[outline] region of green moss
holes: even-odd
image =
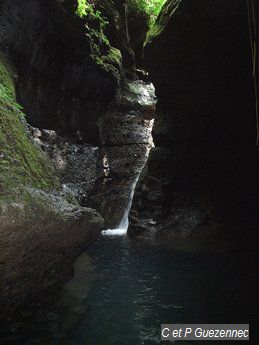
[[[121,55],[119,51],[111,46],[109,40],[105,34],[104,30],[108,22],[101,12],[100,10],[96,9],[96,2],[90,2],[87,0],[78,0],[78,5],[76,13],[84,22],[85,27],[87,31],[87,35],[91,42],[91,51],[92,49],[91,57],[100,68],[105,71],[113,74],[117,79],[119,72],[120,65],[121,63]],[[107,3],[105,6],[109,6]]]
[[[161,34],[166,26],[170,18],[178,9],[181,2],[181,0],[167,0],[167,1],[164,5],[155,23],[151,27],[147,34],[146,39],[144,46],[151,42],[153,39]]]
[[[0,52],[0,98],[7,101],[7,102],[11,104],[17,108],[22,109],[22,107],[17,103],[16,102],[15,92],[15,88],[12,77],[11,76],[11,68],[8,64],[4,55]]]
[[[10,74],[0,58],[0,90],[2,90],[0,93],[0,197],[2,198],[16,193],[15,190],[20,187],[27,186],[45,190],[57,187],[59,186],[57,178],[55,176],[54,170],[48,158],[41,149],[36,146],[31,140],[27,132],[24,115],[21,111],[19,106],[15,100],[15,91],[13,82]]]
[[[10,75],[11,74],[7,66],[6,66],[2,63],[1,62],[5,60],[4,56],[1,54],[0,53],[0,84],[1,88],[5,90],[6,95],[11,99],[15,99],[15,89],[13,81]]]
[[[120,50],[117,49],[111,46],[107,54],[100,57],[99,62],[100,63],[102,64],[104,69],[108,71],[112,71],[115,67],[116,72],[120,70],[122,62],[122,58]]]
[[[120,74],[119,72],[121,68],[122,62],[122,58],[120,50],[117,49],[111,46],[107,54],[103,55],[92,54],[92,57],[97,65],[104,71],[108,72],[113,74],[115,78],[120,78]]]
[[[76,13],[80,18],[89,17],[90,20],[95,20],[99,22],[101,28],[103,29],[108,23],[104,16],[102,14],[99,10],[95,9],[94,3],[92,3],[87,0],[78,0],[78,5]]]
[[[86,19],[87,23],[86,22],[86,26],[89,30],[90,37],[94,40],[96,39],[99,40],[98,45],[99,43],[100,42],[109,45],[109,41],[107,37],[104,33],[104,29],[108,22],[101,12],[95,8],[94,3],[87,0],[77,0],[78,4],[77,8],[76,13],[81,19]]]
[[[166,0],[130,0],[129,2],[129,6],[133,7],[139,11],[146,12],[148,16],[149,20],[149,24],[151,28],[154,24],[156,20],[156,19],[160,12]]]

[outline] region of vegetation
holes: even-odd
[[[88,31],[88,35],[91,41],[92,49],[92,57],[94,58],[99,57],[103,55],[103,51],[109,51],[110,47],[109,41],[107,37],[104,33],[104,29],[108,22],[99,10],[95,9],[94,3],[87,0],[78,0],[78,5],[76,13],[80,18],[87,18],[86,28]]]
[[[48,189],[58,185],[52,165],[46,155],[31,141],[27,132],[24,115],[21,111],[21,107],[17,103],[15,99],[15,90],[10,71],[9,71],[0,55],[0,199],[9,195],[13,195],[17,187],[28,186],[43,189]]]
[[[146,12],[149,18],[150,26],[150,27],[154,24],[156,19],[160,12],[162,7],[164,4],[166,0],[130,0],[129,2],[134,6],[140,10]]]
[[[105,29],[104,28],[108,22],[107,21],[102,15],[102,13],[98,10],[95,9],[94,3],[89,1],[90,0],[78,0],[78,5],[76,13],[81,18],[88,16],[91,20],[95,20],[99,22],[100,26],[101,29]]]
[[[13,82],[7,67],[2,63],[1,64],[1,60],[3,61],[5,60],[4,56],[0,55],[0,99],[3,99],[14,106],[19,109],[23,109],[22,108],[15,100],[15,90]]]
[[[166,0],[126,0],[129,6],[133,7],[139,11],[146,12],[149,18],[150,27],[154,24],[157,17],[160,12],[162,7]],[[103,29],[107,23],[106,19],[103,17],[101,12],[95,9],[95,0],[78,0],[78,4],[77,13],[81,18],[88,16],[93,18],[99,20],[102,28]],[[112,3],[111,6],[115,6]]]
[[[128,15],[134,19],[139,18],[147,23],[151,29],[152,28],[160,11],[166,0],[77,0],[77,6],[76,13],[84,22],[87,33],[91,43],[91,48],[92,52],[91,56],[93,59],[102,69],[113,73],[116,78],[120,69],[122,58],[118,54],[117,49],[112,48],[109,40],[107,36],[109,36],[112,28],[116,32],[117,38],[116,47],[122,51],[125,44],[127,45],[126,38],[122,36],[125,29],[125,21],[127,20],[124,16],[124,4],[128,4]],[[145,32],[140,32],[140,34],[145,34]],[[127,47],[128,50],[133,47]],[[107,17],[110,19],[108,23]]]
[[[173,1],[167,1],[164,6],[162,10],[158,19],[152,26],[148,32],[146,36],[146,40],[144,44],[145,46],[149,43],[155,38],[161,34],[166,26],[171,16],[175,14],[179,9],[181,5],[181,0],[177,0]]]

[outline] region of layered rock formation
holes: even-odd
[[[233,1],[219,0],[211,2],[204,0],[191,1],[185,0],[168,0],[163,8],[155,25],[147,35],[144,60],[155,86],[158,99],[157,113],[153,133],[155,145],[138,185],[132,207],[130,234],[136,236],[169,235],[175,238],[205,236],[210,237],[216,233],[223,234],[232,233],[233,239],[242,234],[247,238],[254,213],[255,167],[255,116],[250,49],[246,2],[241,0]]]
[[[101,132],[102,152],[104,171],[104,176],[99,176],[91,195],[89,206],[96,208],[104,217],[106,228],[114,229],[119,226],[129,202],[129,197],[135,182],[142,170],[153,142],[151,134],[155,112],[156,99],[153,85],[139,80],[126,82],[118,91],[114,100],[104,118],[101,124]]]

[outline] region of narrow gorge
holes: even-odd
[[[160,325],[164,323],[254,323],[254,266],[256,227],[256,138],[258,134],[258,57],[256,53],[259,6],[252,0],[39,0],[1,0],[0,5],[0,320],[0,344],[137,345],[160,344]],[[215,301],[209,310],[208,301]]]

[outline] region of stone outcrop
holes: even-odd
[[[89,201],[90,206],[97,209],[104,216],[106,228],[112,229],[118,227],[126,209],[128,204],[132,186],[138,177],[146,161],[150,149],[153,143],[151,133],[155,111],[156,99],[154,93],[154,89],[152,84],[137,80],[128,82],[119,89],[114,100],[100,125],[101,131],[102,154],[104,174],[98,178]]]
[[[94,186],[98,179],[104,175],[102,157],[102,151],[99,146],[93,146],[86,143],[81,143],[68,137],[62,136],[53,130],[41,129],[30,127],[31,132],[35,142],[46,152],[52,163],[59,178],[63,188],[67,192],[73,194],[80,204],[82,206],[87,206],[89,205],[88,201],[93,191]]]
[[[155,86],[158,99],[157,113],[153,131],[154,142],[156,147],[152,149],[150,157],[139,181],[133,203],[129,233],[134,236],[169,235],[174,238],[220,235],[230,233],[234,239],[242,234],[248,239],[254,215],[255,165],[255,122],[254,101],[246,3],[240,0],[234,1],[219,0],[211,2],[204,0],[191,1],[185,0],[168,0],[164,6],[155,25],[147,35],[144,59],[146,67]]]
[[[43,297],[54,292],[73,276],[73,265],[74,261],[84,248],[99,235],[103,227],[103,218],[94,210],[80,207],[75,200],[64,193],[46,192],[35,189],[22,190],[23,195],[26,196],[26,201],[20,198],[0,201],[0,232],[1,236],[0,255],[0,287],[1,317],[5,317],[5,313],[9,314],[25,305],[29,306],[39,301]]]
[[[12,76],[14,72],[6,57],[1,54],[0,59],[0,234],[1,238],[0,249],[0,291],[1,317],[5,317],[6,312],[10,313],[22,306],[36,301],[45,294],[55,289],[72,277],[73,271],[72,266],[75,258],[91,240],[97,237],[103,228],[103,219],[95,210],[81,207],[71,193],[62,190],[59,179],[48,157],[32,139],[26,123],[25,116],[16,101],[13,80]]]

